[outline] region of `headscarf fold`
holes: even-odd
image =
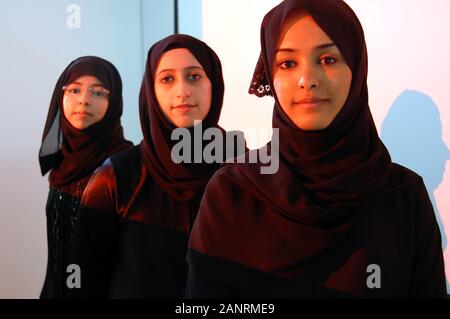
[[[50,185],[54,187],[61,187],[76,181],[90,174],[110,156],[115,153],[132,145],[130,141],[125,141],[120,120],[123,108],[122,91],[122,83],[119,72],[111,63],[101,58],[93,56],[85,56],[75,60],[65,69],[56,83],[50,104],[39,154],[39,159],[42,176],[51,170],[49,178]],[[80,77],[89,75],[97,77],[110,92],[108,109],[103,119],[96,123],[82,130],[74,128],[66,119],[63,112],[63,87]]]

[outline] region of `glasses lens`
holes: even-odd
[[[63,87],[63,90],[67,93],[71,95],[79,95],[81,92],[82,91],[80,87],[75,85],[71,85]]]
[[[103,88],[94,88],[90,90],[90,91],[92,95],[92,96],[97,97],[106,97],[107,95],[107,91]]]
[[[92,97],[99,98],[104,98],[108,96],[109,95],[109,91],[102,87],[89,87],[87,90]],[[82,86],[72,84],[71,85],[65,86],[62,88],[64,92],[71,96],[77,96],[82,94],[83,90]]]

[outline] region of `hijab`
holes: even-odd
[[[286,0],[270,11],[264,18],[261,28],[261,53],[249,92],[258,96],[265,95],[274,95],[275,105],[273,113],[273,128],[279,129],[279,150],[284,162],[316,200],[330,204],[349,202],[359,202],[376,198],[397,183],[392,175],[390,155],[378,136],[376,128],[369,108],[367,83],[368,63],[367,51],[362,26],[352,10],[344,1],[326,0],[315,1],[307,0]],[[343,108],[329,126],[322,130],[310,131],[299,129],[282,109],[274,92],[272,63],[284,22],[290,13],[296,10],[302,10],[309,13],[322,30],[327,33],[340,50],[352,72],[352,81],[350,91]]]
[[[275,138],[265,146],[269,152],[279,150],[280,161],[278,171],[272,175],[260,174],[261,164],[235,164],[224,167],[208,185],[190,240],[191,249],[266,272],[290,278],[302,273],[310,260],[343,240],[354,228],[356,217],[365,207],[392,195],[405,184],[403,171],[395,168],[385,147],[378,136],[368,103],[367,75],[368,63],[366,46],[362,27],[356,15],[343,0],[285,0],[265,15],[261,27],[261,52],[254,73],[249,92],[258,96],[272,95],[275,99],[272,124],[274,129],[279,129],[279,141]],[[352,72],[352,82],[348,97],[342,109],[328,127],[314,131],[304,130],[296,126],[282,109],[274,90],[272,64],[285,20],[295,10],[306,11],[339,48]],[[193,252],[190,261],[201,268],[204,258],[196,259]],[[243,237],[252,239],[242,241]]]
[[[214,172],[220,167],[220,163],[176,163],[172,160],[171,151],[176,142],[171,139],[171,134],[177,127],[165,117],[156,97],[154,87],[155,73],[160,59],[165,52],[179,48],[185,48],[199,61],[211,83],[212,91],[211,106],[206,118],[201,122],[202,127],[201,134],[209,128],[217,128],[225,135],[225,131],[218,126],[219,119],[222,107],[224,91],[224,85],[220,60],[214,51],[205,43],[191,36],[182,34],[176,34],[167,37],[157,42],[149,49],[144,77],[139,96],[141,127],[144,139],[140,144],[140,150],[146,169],[156,182],[170,197],[179,201],[189,201],[201,192]],[[194,139],[191,137],[191,149],[194,149]],[[195,128],[188,129],[192,137]]]
[[[51,100],[42,139],[39,157],[42,176],[51,170],[49,180],[51,187],[61,187],[72,183],[89,175],[111,155],[132,145],[130,141],[125,141],[120,120],[123,108],[122,91],[122,83],[119,72],[111,63],[101,58],[93,56],[83,56],[70,63],[60,76],[56,84]],[[63,107],[63,87],[80,77],[89,75],[96,77],[110,92],[108,109],[102,120],[84,129],[78,129],[72,126],[64,116]]]

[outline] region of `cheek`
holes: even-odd
[[[338,100],[343,104],[344,104],[346,100],[349,93],[352,79],[352,75],[350,69],[347,67],[343,69],[330,75],[331,80],[332,79],[331,83],[331,87],[337,99]]]
[[[164,112],[168,112],[170,109],[170,91],[167,89],[160,87],[162,86],[156,85],[155,86],[155,95],[159,105],[160,105],[160,107]]]
[[[340,93],[339,98],[340,106],[339,111],[343,107],[348,97],[350,91],[351,83],[351,76],[349,77],[347,77],[343,80],[338,83],[338,89]]]
[[[101,120],[105,115],[108,109],[109,105],[109,101],[101,101],[98,106],[98,115]]]
[[[212,88],[210,83],[208,82],[207,82],[200,93],[203,97],[204,108],[204,112],[207,114],[209,111],[211,107],[212,99]]]
[[[280,78],[276,77],[277,78],[274,78],[273,84],[277,95],[279,98],[282,94],[282,90],[283,82]]]
[[[63,98],[63,112],[65,117],[67,118],[69,117],[71,112],[72,112],[73,106],[74,105],[70,102],[71,100],[65,96]]]
[[[294,92],[291,87],[290,82],[287,78],[277,77],[275,77],[273,83],[276,95],[277,95],[278,100],[281,105],[283,109],[289,105],[290,96],[290,92]]]
[[[345,100],[346,100],[351,88],[352,80],[352,74],[350,69],[348,69],[348,71],[346,73],[346,78],[344,88],[346,93],[345,96]]]

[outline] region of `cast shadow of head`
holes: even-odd
[[[446,161],[450,159],[450,152],[447,147],[442,138],[442,126],[438,108],[431,97],[417,91],[405,90],[393,103],[382,125],[381,134],[381,138],[388,149],[391,155],[393,161],[414,171],[422,176],[435,212],[437,221],[441,232],[443,250],[447,244],[447,240],[441,215],[436,206],[436,200],[434,196],[434,191],[442,181],[445,169]],[[450,289],[448,283],[446,288]]]

